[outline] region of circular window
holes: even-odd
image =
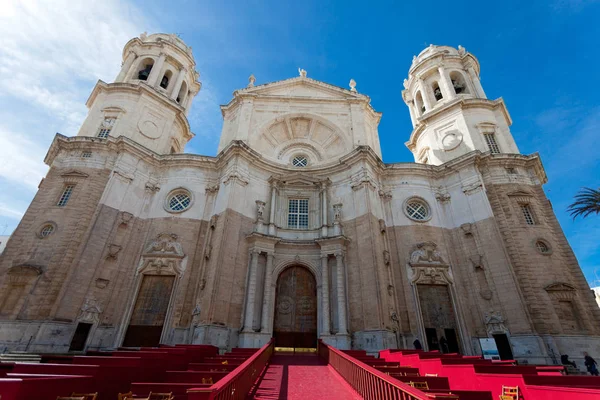
[[[427,203],[423,200],[418,198],[410,198],[405,203],[404,210],[406,215],[411,219],[419,222],[423,222],[429,220],[431,216],[429,207]]]
[[[45,238],[49,236],[53,233],[55,229],[54,225],[50,224],[47,224],[43,226],[39,233],[39,237],[41,238]]]
[[[292,165],[295,167],[301,167],[299,168],[306,167],[308,164],[308,160],[306,156],[302,155],[296,155],[292,160]]]
[[[192,195],[186,190],[180,189],[170,193],[167,197],[166,205],[166,209],[171,212],[182,212],[186,210],[191,206],[192,200]]]
[[[551,250],[549,246],[546,242],[539,240],[535,242],[535,246],[538,252],[539,252],[542,254],[550,254],[551,252]]]

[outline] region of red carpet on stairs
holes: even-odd
[[[333,400],[360,399],[361,397],[356,394],[341,377],[340,377],[315,354],[302,354],[280,353],[274,355],[266,372],[259,383],[252,399],[263,400],[287,399],[292,400],[317,400],[324,399]]]

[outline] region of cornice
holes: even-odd
[[[44,159],[45,163],[50,167],[61,151],[86,150],[107,151],[111,151],[115,153],[128,153],[147,162],[155,167],[169,167],[173,166],[182,167],[199,167],[213,170],[217,169],[215,157],[197,155],[193,154],[175,154],[161,155],[154,152],[132,140],[126,137],[120,136],[116,138],[110,136],[106,139],[102,139],[95,137],[78,136],[74,137],[67,137],[61,134],[57,133]]]
[[[222,170],[233,157],[243,157],[249,163],[275,176],[290,176],[301,175],[326,178],[330,175],[346,170],[361,162],[366,162],[383,178],[411,175],[439,179],[472,165],[478,168],[516,166],[533,169],[541,184],[547,183],[547,177],[538,152],[530,155],[512,154],[493,154],[476,150],[438,166],[413,163],[394,163],[384,164],[369,146],[359,146],[338,160],[325,165],[301,170],[280,165],[265,159],[258,153],[242,141],[233,141],[215,157],[183,153],[183,154],[160,155],[125,137],[101,139],[93,137],[67,137],[57,133],[43,161],[50,166],[61,151],[85,150],[112,151],[116,153],[129,153],[159,168],[195,167],[215,171]]]
[[[438,116],[443,113],[447,113],[453,109],[459,108],[462,110],[477,108],[485,108],[493,111],[500,108],[506,119],[508,127],[512,125],[512,120],[502,97],[495,100],[491,100],[480,98],[458,98],[441,106],[427,112],[418,119],[418,123],[411,133],[409,140],[405,144],[409,150],[414,151],[418,139],[420,135],[428,125],[428,121]]]
[[[191,130],[184,108],[173,100],[149,86],[145,83],[141,81],[135,84],[121,82],[117,83],[107,83],[99,79],[95,86],[85,104],[90,109],[98,95],[103,92],[109,93],[114,92],[128,92],[140,95],[143,92],[151,96],[156,100],[160,101],[165,105],[175,112],[177,120],[185,127],[185,131],[188,141],[192,139],[195,135]]]

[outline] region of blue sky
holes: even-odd
[[[384,162],[398,162],[414,160],[404,144],[411,132],[409,113],[399,94],[413,56],[430,44],[463,46],[477,57],[482,65],[481,79],[488,98],[504,97],[513,121],[512,132],[522,153],[540,152],[549,178],[546,191],[589,281],[600,286],[600,215],[574,221],[564,211],[580,186],[600,187],[600,156],[596,144],[600,135],[600,53],[597,48],[600,37],[600,0],[505,1],[492,3],[477,1],[382,2],[368,1],[168,1],[48,1],[4,0],[0,12],[0,183],[0,234],[13,232],[47,170],[42,161],[56,131],[74,136],[86,114],[84,103],[98,78],[111,83],[119,70],[122,45],[144,31],[178,33],[193,49],[203,85],[190,114],[190,123],[197,136],[186,148],[187,152],[215,155],[221,127],[220,104],[228,103],[234,90],[246,86],[248,76],[253,72],[258,84],[297,76],[298,66],[307,70],[309,77],[344,87],[354,78],[359,92],[370,95],[374,108],[384,113],[379,129]]]

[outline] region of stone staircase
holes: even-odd
[[[10,352],[8,353],[0,354],[0,363],[18,362],[35,363],[41,363],[41,356],[37,354],[33,354],[24,352]]]

